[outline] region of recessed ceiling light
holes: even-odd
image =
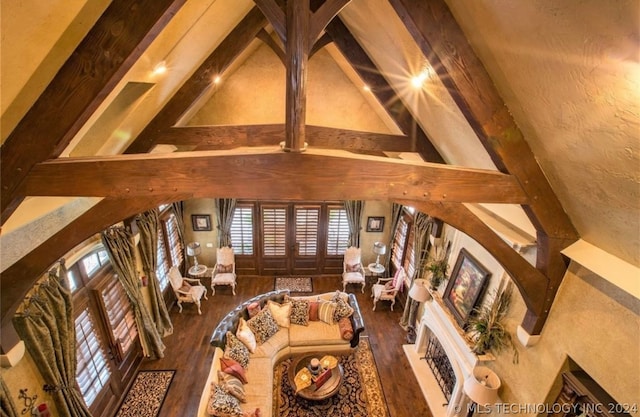
[[[421,89],[423,86],[425,82],[430,76],[430,69],[426,67],[419,73],[411,78],[411,82],[412,86],[416,89]]]
[[[216,75],[213,80],[214,84],[219,84],[221,81],[221,77],[218,75]]]
[[[165,61],[161,61],[154,67],[153,72],[154,75],[159,75],[164,74],[167,70],[166,62]]]

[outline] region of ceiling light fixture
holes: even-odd
[[[216,75],[213,80],[214,84],[218,85],[221,81],[221,77],[218,75]]]
[[[166,61],[162,60],[164,61],[159,62],[153,69],[153,74],[156,75],[160,75],[164,74],[167,70]]]

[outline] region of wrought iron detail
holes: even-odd
[[[428,336],[427,349],[424,357],[447,401],[450,401],[453,390],[456,383],[456,377],[452,366],[441,344],[436,336],[432,334]]]

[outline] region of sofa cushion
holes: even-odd
[[[290,320],[292,324],[303,325],[305,326],[308,325],[309,317],[309,301],[305,299],[300,299],[287,297],[284,299],[291,303],[291,307]]]
[[[212,384],[211,397],[209,402],[208,411],[210,415],[222,417],[235,416],[242,416],[242,411],[240,407],[238,399],[228,393],[220,386],[214,383]]]
[[[309,304],[309,321],[319,321],[319,305],[320,305],[318,301],[310,301]]]
[[[263,308],[257,315],[250,319],[247,323],[250,328],[255,335],[257,344],[261,345],[277,332],[279,329],[278,325],[268,308]]]
[[[338,325],[342,339],[349,341],[353,338],[353,328],[351,322],[348,317],[343,317],[338,321]]]
[[[227,332],[226,339],[225,357],[233,359],[246,369],[249,363],[249,351],[246,345],[242,342],[231,332]]]
[[[290,314],[292,306],[290,302],[286,302],[281,304],[270,300],[268,300],[267,305],[278,326],[286,328],[290,327]]]
[[[252,353],[254,352],[257,346],[256,338],[252,331],[247,324],[246,320],[241,317],[239,321],[238,328],[236,333],[236,337],[243,343],[244,343],[248,350]]]
[[[334,302],[322,300],[319,303],[319,316],[320,320],[328,324],[332,324],[335,322],[334,317],[336,306]]]
[[[342,344],[347,343],[341,337],[340,330],[338,326],[334,324],[330,325],[321,321],[310,322],[308,326],[292,326],[289,330],[289,342],[290,346],[310,346],[329,345]]]
[[[354,312],[354,310],[342,296],[338,290],[332,299],[332,301],[336,303],[336,306],[334,314],[334,319],[336,322],[343,318],[351,316]]]
[[[234,376],[218,370],[218,385],[230,394],[237,398],[241,402],[246,402],[246,396],[245,392],[244,385],[239,379]]]
[[[220,369],[224,372],[234,376],[238,378],[243,384],[247,384],[248,380],[246,375],[245,370],[240,364],[231,358],[221,357],[220,360]]]

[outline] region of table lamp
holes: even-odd
[[[413,283],[409,292],[409,297],[419,303],[427,302],[430,298],[430,294],[424,284],[426,280],[420,279],[415,279]]]
[[[375,242],[373,247],[373,251],[376,255],[377,253],[376,264],[376,268],[379,268],[381,265],[379,261],[380,259],[380,255],[382,255],[386,254],[386,246],[384,243],[380,242]]]
[[[479,366],[474,368],[472,373],[465,381],[463,387],[465,393],[473,403],[486,407],[493,404],[498,400],[498,390],[501,386],[501,382],[497,374],[487,367]],[[472,416],[475,409],[473,406],[469,408],[468,416]]]
[[[201,255],[201,247],[199,242],[192,242],[187,245],[187,254],[188,256],[192,256],[194,259],[194,268],[198,269],[198,264],[197,255]]]

